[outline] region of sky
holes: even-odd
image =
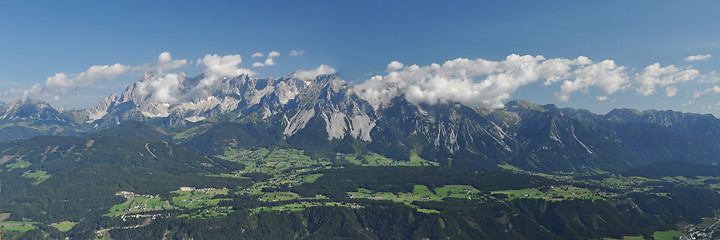
[[[332,69],[339,77],[356,86],[358,93],[375,105],[382,104],[389,85],[404,92],[409,100],[417,102],[459,101],[467,104],[497,107],[512,99],[523,99],[538,103],[588,109],[601,115],[615,108],[673,110],[720,115],[720,72],[720,22],[719,1],[636,1],[257,1],[0,1],[0,99],[7,102],[23,97],[44,99],[56,107],[79,109],[95,106],[104,96],[122,91],[147,71],[160,72],[166,76],[183,72],[189,76],[211,73],[226,75],[250,73],[255,77],[277,78],[299,70]],[[159,80],[155,89],[166,89]]]

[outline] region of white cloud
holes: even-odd
[[[586,94],[592,86],[596,87],[603,91],[604,93],[609,95],[628,86],[629,79],[623,66],[618,66],[611,60],[605,60],[599,63],[582,66],[572,72],[571,76],[557,76],[560,77],[571,77],[574,79],[569,79],[564,81],[559,92],[555,92],[555,97],[560,101],[568,101],[571,93],[578,91]]]
[[[365,82],[354,87],[358,94],[376,107],[398,94],[403,93],[408,101],[432,103],[455,101],[471,105],[482,105],[492,107],[502,107],[504,101],[508,100],[517,89],[528,84],[544,79],[546,86],[564,80],[563,85],[560,92],[556,93],[556,97],[561,100],[567,100],[572,92],[579,91],[586,91],[591,87],[598,87],[609,95],[628,86],[628,78],[624,71],[624,67],[616,66],[613,61],[609,60],[594,64],[586,57],[581,56],[575,59],[563,59],[559,58],[547,60],[542,56],[518,55],[513,54],[501,61],[493,61],[481,59],[472,60],[460,58],[440,64],[434,63],[428,66],[420,66],[416,65],[406,66],[399,62],[392,62],[387,66],[388,73],[383,76],[376,76]]]
[[[702,74],[704,75],[699,76],[697,82],[702,83],[715,83],[720,82],[720,74],[713,70],[707,74]]]
[[[703,108],[706,109],[720,109],[720,102],[710,105],[704,105]]]
[[[172,73],[159,77],[153,77],[137,83],[135,91],[139,94],[144,95],[151,95],[151,100],[157,103],[177,103],[181,95],[180,93],[181,79],[185,77],[178,74]]]
[[[687,62],[694,61],[698,61],[710,59],[712,56],[709,54],[705,54],[707,55],[701,55],[689,56],[684,59],[684,61],[689,61]]]
[[[320,65],[318,68],[310,70],[299,70],[293,73],[292,76],[301,80],[305,81],[309,81],[313,80],[319,76],[324,75],[330,74],[334,74],[335,73],[335,69],[326,65]]]
[[[158,57],[158,61],[161,62],[170,62],[172,58],[171,57],[170,53],[168,52],[165,52],[161,53]]]
[[[608,99],[608,96],[596,96],[596,99],[599,101],[604,101]]]
[[[153,71],[159,74],[162,74],[167,71],[184,67],[190,63],[190,61],[183,59],[177,60],[173,60],[171,54],[168,52],[164,52],[159,54],[156,61],[138,66],[132,67],[132,72],[139,71],[144,72]]]
[[[387,70],[390,71],[396,71],[402,69],[404,66],[405,65],[397,61],[393,61],[387,65]]]
[[[713,87],[705,89],[704,91],[695,91],[693,97],[695,99],[701,97],[710,93],[720,94],[720,86],[713,86]]]
[[[677,92],[677,88],[672,86],[670,86],[666,88],[666,96],[670,97],[675,96]]]
[[[201,64],[205,66],[204,77],[200,82],[198,87],[202,88],[213,85],[218,80],[222,77],[235,77],[242,74],[253,75],[256,73],[248,69],[237,68],[242,61],[242,57],[239,55],[230,55],[220,56],[216,54],[212,55],[208,54],[203,58],[197,60],[197,65]]]
[[[260,62],[256,62],[251,65],[254,67],[260,67],[271,66],[275,65],[274,58],[280,56],[280,53],[276,51],[271,51],[267,56],[266,61],[265,59],[264,63]],[[253,55],[253,57],[258,54],[261,54],[258,56],[263,56],[263,54],[261,53],[257,53]]]
[[[304,50],[292,50],[291,52],[290,50],[289,56],[302,56],[304,54]]]
[[[156,67],[156,71],[161,74],[163,72],[179,68],[186,66],[189,62],[185,59],[177,60],[172,60],[172,58],[169,52],[162,52],[158,57],[158,63]]]
[[[271,51],[268,55],[268,57],[279,57],[280,55],[280,53],[276,51]]]
[[[251,58],[255,58],[264,57],[264,54],[260,52],[258,52],[254,53],[251,57]]]
[[[86,71],[78,74],[68,75],[64,73],[58,73],[53,76],[47,78],[43,85],[37,84],[27,90],[24,95],[35,95],[48,97],[49,96],[66,95],[80,88],[87,87],[101,80],[110,80],[130,71],[131,67],[117,63],[113,65],[93,66]]]
[[[25,89],[12,89],[3,93],[6,95],[15,95],[22,94],[22,98],[37,97],[59,99],[59,95],[67,95],[79,89],[91,86],[102,80],[111,80],[122,75],[137,71],[155,71],[159,74],[163,74],[166,71],[183,67],[187,65],[189,61],[184,59],[178,60],[173,60],[170,52],[164,52],[159,54],[156,61],[138,66],[131,66],[118,63],[111,65],[99,65],[93,66],[84,72],[76,74],[57,73],[53,76],[47,78],[45,82],[40,84],[35,84],[29,88]]]
[[[666,67],[661,67],[659,63],[655,63],[645,68],[642,73],[637,74],[635,78],[635,82],[640,85],[636,89],[637,93],[641,95],[646,96],[653,94],[657,85],[663,87],[678,83],[684,83],[696,79],[700,76],[699,71],[692,69],[687,69],[675,67],[673,64]]]

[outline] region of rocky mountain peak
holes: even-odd
[[[0,118],[4,120],[23,120],[46,121],[51,121],[61,123],[68,123],[65,119],[61,117],[60,112],[44,101],[37,99],[19,99],[0,106]]]
[[[504,109],[507,111],[519,113],[523,112],[532,111],[540,111],[542,112],[546,110],[543,106],[524,100],[513,100],[511,101],[506,103]]]

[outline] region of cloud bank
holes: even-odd
[[[66,95],[73,92],[78,89],[90,86],[99,81],[104,80],[110,80],[119,76],[127,73],[131,70],[131,66],[130,66],[117,63],[113,65],[99,65],[93,66],[84,72],[77,74],[68,75],[64,73],[57,73],[53,76],[47,78],[44,84],[35,84],[30,88],[23,91],[23,98],[26,98],[30,96],[53,97],[57,98],[58,95]]]
[[[520,88],[541,80],[546,87],[559,84],[559,88],[554,94],[555,99],[562,102],[569,101],[571,96],[577,92],[586,94],[593,88],[603,94],[595,97],[599,101],[607,101],[609,95],[631,88],[635,89],[637,95],[648,96],[655,94],[658,88],[664,89],[664,95],[671,98],[679,93],[676,85],[696,81],[700,83],[714,83],[720,81],[720,75],[713,71],[708,74],[702,74],[691,67],[661,66],[658,62],[648,66],[633,75],[625,66],[617,65],[612,59],[595,62],[583,56],[572,59],[559,58],[547,59],[542,56],[520,55],[513,54],[500,61],[460,58],[448,61],[441,64],[435,63],[425,66],[412,65],[408,66],[398,61],[391,61],[386,68],[387,74],[375,76],[364,82],[355,86],[356,93],[377,108],[402,93],[408,101],[415,103],[427,103],[432,104],[452,101],[477,106],[499,108]],[[694,58],[709,58],[709,55],[699,55]],[[695,94],[704,95],[707,91]]]
[[[679,83],[684,83],[698,78],[700,75],[699,71],[694,69],[687,69],[675,67],[673,64],[666,67],[661,67],[659,63],[655,63],[645,68],[642,73],[636,74],[635,81],[640,85],[636,90],[638,94],[645,96],[655,93],[656,86],[664,87]],[[675,90],[666,89],[667,93],[674,93],[666,95],[670,96],[674,95]]]
[[[309,81],[314,80],[318,76],[322,75],[333,74],[336,72],[335,69],[326,65],[320,65],[318,68],[310,70],[299,70],[293,73],[291,77],[297,78],[304,81]]]
[[[720,81],[720,74],[713,71],[703,75],[691,66],[662,65],[655,63],[637,71],[617,64],[612,60],[593,61],[587,57],[547,59],[543,56],[522,55],[512,54],[501,60],[495,60],[459,58],[426,66],[408,65],[398,61],[392,61],[386,65],[385,73],[373,77],[353,87],[357,94],[377,108],[397,96],[402,95],[409,101],[415,103],[426,103],[459,102],[474,106],[501,107],[521,88],[533,84],[534,88],[544,86],[555,90],[553,94],[556,101],[569,101],[573,95],[593,92],[597,101],[616,101],[609,95],[632,88],[637,96],[650,96],[656,94],[672,97],[679,93],[679,86],[690,82],[715,84]],[[138,82],[136,91],[140,94],[152,96],[152,100],[161,103],[178,103],[187,98],[180,93],[185,74],[176,70],[194,62],[183,59],[174,60],[169,52],[163,52],[152,62],[137,66],[119,64],[92,66],[83,72],[75,74],[58,73],[47,78],[45,82],[26,89],[11,89],[4,93],[35,97],[51,97],[66,96],[78,89],[90,86],[99,82],[111,80],[119,76],[140,71],[157,73]],[[256,72],[240,67],[244,59],[239,55],[227,55],[207,54],[193,63],[204,68],[202,78],[194,90],[208,89],[224,77],[230,78],[245,74],[252,76]],[[307,82],[311,81],[320,75],[333,74],[337,71],[328,65],[320,65],[317,69],[296,71],[291,76]],[[269,53],[254,53],[251,58],[266,58],[261,62],[254,62],[253,67],[273,66],[280,53],[273,51]],[[720,87],[716,86],[710,88],[706,86],[687,97],[694,99],[713,93],[720,94]],[[689,56],[686,61],[709,59],[710,55]],[[298,56],[304,54],[302,50],[292,50],[289,55]]]
[[[391,98],[401,93],[411,102],[418,103],[422,102],[432,104],[442,102],[455,101],[471,105],[481,105],[491,107],[502,107],[504,102],[510,99],[512,94],[521,87],[544,79],[544,85],[551,85],[557,82],[563,82],[560,90],[554,94],[558,101],[567,101],[572,93],[579,91],[586,92],[592,87],[596,87],[608,95],[625,88],[629,86],[630,81],[622,66],[618,66],[611,60],[594,63],[586,57],[581,56],[575,59],[566,59],[560,58],[546,59],[542,56],[521,55],[511,54],[501,61],[494,61],[482,59],[471,60],[463,58],[447,61],[442,64],[434,63],[428,66],[420,66],[416,65],[406,66],[396,60],[387,65],[388,74],[376,76],[363,83],[356,86],[356,90],[360,96],[376,107],[386,102]]]
[[[695,99],[711,93],[720,94],[720,86],[716,86],[718,85],[711,87],[706,89],[702,91],[695,91],[693,97]]]
[[[710,59],[712,56],[709,54],[705,54],[707,55],[701,55],[689,56],[684,59],[684,61],[690,62],[693,61],[698,61]]]

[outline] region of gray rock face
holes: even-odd
[[[220,79],[209,85],[201,85],[202,75],[194,78],[188,78],[181,74],[177,76],[176,86],[172,90],[174,101],[163,101],[158,96],[159,92],[148,91],[152,85],[163,79],[151,73],[146,73],[139,80],[132,84],[120,95],[111,95],[102,100],[99,104],[85,111],[89,122],[98,127],[108,127],[130,120],[146,120],[154,118],[165,118],[166,126],[179,126],[192,122],[197,122],[211,117],[234,113],[240,118],[256,114],[262,121],[280,113],[295,111],[293,115],[285,116],[284,136],[290,137],[304,127],[307,122],[314,117],[320,117],[325,121],[329,139],[342,139],[347,133],[360,140],[371,141],[370,132],[373,128],[377,119],[374,109],[352,91],[350,86],[332,74],[318,76],[314,79],[296,78],[290,75],[278,79],[266,78],[251,78],[246,75]]]
[[[41,100],[17,100],[9,103],[0,105],[0,119],[4,120],[19,121],[45,121],[61,123],[69,123],[61,115],[59,111],[54,108],[47,103]]]
[[[560,109],[552,105],[540,105],[524,101],[510,101],[501,109],[467,106],[453,101],[430,104],[409,102],[400,92],[393,92],[389,101],[374,105],[361,97],[356,89],[333,74],[328,74],[311,77],[292,74],[277,79],[267,78],[251,78],[245,75],[229,78],[214,78],[210,82],[202,75],[190,79],[183,74],[166,74],[162,76],[146,73],[121,93],[108,96],[94,107],[81,111],[60,112],[42,101],[18,101],[0,105],[0,120],[13,121],[26,121],[21,124],[11,123],[4,130],[9,137],[26,132],[25,137],[41,134],[66,134],[63,129],[87,131],[115,126],[126,121],[148,121],[170,127],[181,126],[215,117],[237,123],[251,123],[236,128],[245,139],[264,138],[268,144],[282,143],[301,148],[317,147],[321,151],[370,151],[401,160],[408,160],[414,155],[438,161],[445,166],[472,169],[491,169],[497,165],[510,164],[517,167],[545,171],[578,171],[598,169],[616,170],[662,159],[685,158],[701,162],[720,152],[720,120],[710,115],[691,114],[669,111],[639,111],[623,109],[615,110],[605,115],[598,115],[582,109]],[[80,128],[56,127],[63,124],[70,126],[76,123]],[[27,121],[40,122],[46,125],[27,125]],[[229,136],[228,140],[234,141],[237,136]],[[693,151],[685,151],[694,145]]]

